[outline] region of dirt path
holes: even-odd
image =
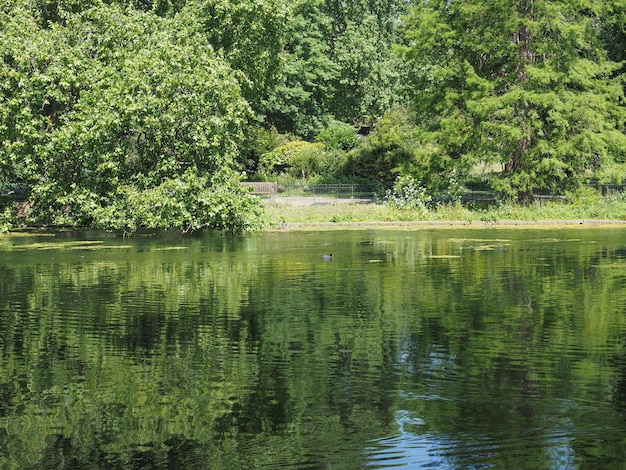
[[[278,196],[265,199],[267,205],[272,203],[288,205],[294,207],[308,207],[321,205],[344,204],[366,204],[374,202],[374,198],[347,198],[325,197],[321,196],[313,197],[287,197]]]

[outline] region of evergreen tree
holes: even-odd
[[[421,125],[430,132],[439,152],[454,159],[461,168],[480,162],[498,163],[504,167],[503,178],[494,181],[495,188],[513,197],[529,198],[536,191],[560,192],[576,185],[601,165],[623,157],[626,140],[624,129],[623,87],[618,74],[619,64],[611,60],[601,39],[601,22],[607,2],[530,0],[462,1],[434,1],[418,3],[407,18],[403,28],[406,45],[402,55],[411,67],[410,91]]]

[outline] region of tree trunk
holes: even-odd
[[[524,155],[531,148],[532,142],[532,138],[530,125],[528,124],[529,116],[532,106],[527,103],[522,103],[519,115],[522,137],[518,140],[516,149],[505,164],[505,171],[512,174],[521,168]],[[519,52],[518,61],[516,68],[517,78],[518,82],[529,82],[530,78],[526,71],[527,65],[535,62],[536,55],[532,50],[531,46],[532,40],[532,35],[526,24],[521,24],[515,34],[515,43],[517,44]],[[534,0],[521,0],[519,4],[520,13],[520,17],[530,20],[534,20]]]

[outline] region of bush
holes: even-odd
[[[11,230],[13,217],[12,212],[13,212],[10,207],[6,207],[0,214],[0,233],[5,233]]]
[[[74,226],[86,226],[107,230],[121,230],[132,232],[141,228],[156,229],[173,229],[187,232],[205,228],[239,231],[259,226],[262,208],[258,198],[250,194],[240,185],[238,174],[228,170],[219,171],[213,175],[199,175],[191,169],[176,178],[165,178],[160,185],[150,186],[148,181],[139,178],[132,184],[121,184],[113,193],[103,197],[79,187],[64,193],[55,193],[54,188],[37,193],[37,206],[44,206],[45,210],[33,211],[28,223]]]
[[[317,175],[327,175],[335,171],[337,156],[335,153],[328,151],[323,143],[312,143],[304,141],[293,141],[278,147],[262,156],[260,161],[259,170],[267,174],[277,174],[286,173],[294,177],[308,178]]]
[[[293,135],[279,133],[274,127],[268,129],[258,126],[252,126],[246,130],[246,135],[237,160],[242,167],[248,174],[253,175],[259,171],[259,164],[263,155],[270,152],[274,149],[296,139]]]
[[[417,210],[424,214],[428,212],[428,204],[432,202],[432,197],[428,195],[426,189],[416,180],[409,175],[398,178],[393,188],[388,190],[386,194],[387,198],[387,204],[397,209],[408,209]]]
[[[570,206],[579,207],[588,207],[600,204],[604,199],[600,191],[594,188],[587,186],[581,186],[575,190],[567,192],[566,195],[567,200]]]
[[[327,127],[318,134],[315,140],[324,144],[329,149],[347,151],[356,147],[359,142],[358,136],[353,126],[344,122],[333,120]]]
[[[384,187],[391,187],[394,183],[401,168],[410,164],[414,159],[419,146],[419,141],[416,135],[415,126],[411,123],[407,110],[396,110],[388,114],[377,123],[373,132],[356,148],[350,154],[345,168],[344,173],[380,182]]]
[[[615,163],[602,168],[601,170],[597,171],[595,175],[599,183],[604,184],[621,185],[626,179],[626,164],[622,163]]]

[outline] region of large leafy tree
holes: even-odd
[[[279,82],[282,51],[286,40],[287,26],[290,11],[289,4],[283,0],[202,0],[190,3],[181,12],[188,27],[198,27],[216,52],[226,60],[232,68],[239,72],[238,79],[244,96],[261,121],[267,110],[269,96]]]
[[[381,117],[400,101],[398,85],[402,64],[393,50],[393,44],[399,40],[396,27],[401,16],[406,11],[406,2],[391,0],[356,0],[349,2],[334,0],[326,0],[324,10],[330,21],[331,27],[327,39],[331,58],[338,68],[338,72],[332,83],[333,87],[333,95],[330,104],[330,111],[337,119],[362,125],[371,124]]]
[[[332,81],[339,75],[338,65],[330,58],[330,47],[327,40],[332,32],[330,18],[325,14],[323,0],[299,0],[292,5],[292,13],[286,30],[286,40],[280,55],[281,67],[278,73],[278,80],[268,99],[266,112],[268,123],[283,131],[310,138],[319,132],[330,118],[329,105],[333,95]]]
[[[397,79],[401,65],[391,49],[397,34],[395,28],[404,4],[390,0],[339,2],[334,0],[299,0],[292,3],[285,31],[276,84],[269,96],[266,109],[267,120],[281,131],[290,132],[308,138],[312,137],[334,118],[355,124],[371,123],[382,116],[397,100]]]
[[[0,156],[4,178],[28,185],[36,202],[32,214],[33,220],[47,223],[92,224],[119,228],[146,226],[193,228],[204,226],[245,226],[250,200],[242,195],[236,183],[238,177],[232,170],[242,128],[249,115],[249,108],[242,98],[236,77],[226,62],[216,56],[204,36],[181,21],[161,18],[151,13],[129,12],[101,4],[78,15],[66,14],[63,23],[48,23],[45,30],[37,26],[37,17],[22,9],[17,9],[0,18],[4,34],[0,41],[0,84],[0,131],[3,139]],[[161,202],[147,207],[140,202],[158,196]],[[232,193],[231,198],[215,200],[212,195]]]
[[[560,192],[581,182],[586,175],[605,163],[623,157],[626,140],[624,133],[623,87],[618,73],[619,65],[610,59],[602,39],[602,20],[607,2],[542,0],[467,0],[418,2],[404,23],[405,48],[402,55],[411,66],[410,87],[413,103],[423,126],[437,145],[434,151],[457,161],[457,167],[467,167],[479,161],[502,164],[504,178],[495,181],[495,186],[505,194],[526,198],[536,191]]]
[[[358,21],[351,21],[346,24],[343,33],[335,40],[332,54],[339,71],[333,82],[333,98],[330,103],[330,110],[337,119],[358,124],[371,124],[381,117],[398,101],[397,86],[401,64],[392,50],[393,36],[379,23],[379,18],[370,14],[363,17]]]

